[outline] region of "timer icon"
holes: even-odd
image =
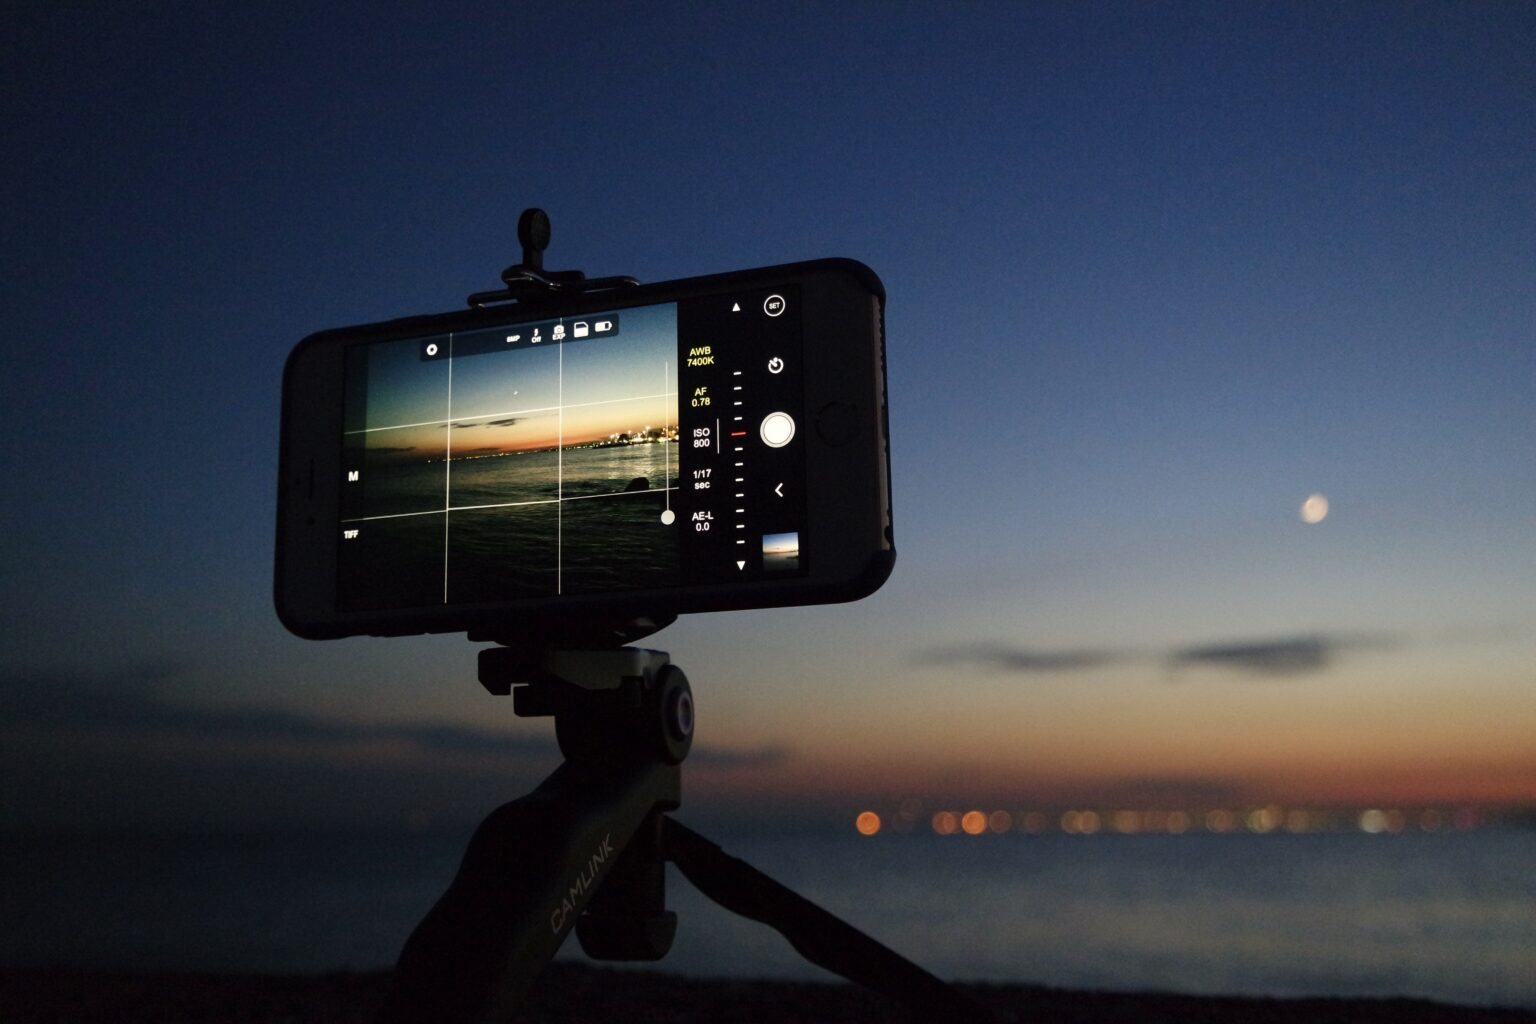
[[[770,373],[777,374],[781,372],[784,368],[784,362],[779,356],[774,356],[768,361],[767,368]]]

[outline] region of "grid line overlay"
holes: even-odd
[[[467,423],[475,421],[517,416],[526,416],[538,413],[611,405],[657,398],[677,398],[677,393],[671,389],[663,392],[628,396],[620,398],[520,409],[514,409],[474,415],[396,424],[345,431],[343,436],[350,436],[416,427],[455,423]]]
[[[555,376],[554,395],[558,396],[559,406],[559,432],[556,436],[554,451],[554,498],[558,504],[554,505],[554,594],[565,594],[565,345],[561,345],[558,357],[558,369]]]
[[[670,525],[672,491],[681,487],[672,483],[672,450],[666,446],[677,443],[674,432],[678,417],[679,392],[671,385],[670,358],[661,358],[662,388],[658,393],[636,386],[635,393],[567,404],[564,395],[564,345],[556,346],[555,403],[462,416],[455,415],[455,363],[461,361],[453,349],[462,332],[448,332],[441,336],[446,347],[443,418],[391,423],[342,431],[343,435],[359,438],[413,428],[443,427],[441,506],[413,511],[344,517],[340,523],[355,524],[442,515],[441,603],[452,603],[452,556],[453,513],[555,506],[555,595],[564,594],[564,502],[648,495],[664,499],[664,521]],[[565,489],[566,410],[597,409],[660,400],[664,402],[659,439],[648,426],[646,443],[662,443],[664,487],[649,487],[642,491],[619,490],[567,495]],[[477,458],[473,444],[465,451],[472,453],[456,457],[453,444],[456,427],[476,425],[492,420],[555,413],[554,474],[554,497],[523,497],[507,501],[483,501],[473,504],[454,504],[453,497],[455,478],[453,462]],[[473,490],[482,490],[473,472],[465,479]],[[520,455],[521,450],[515,448],[497,452],[502,455]],[[629,385],[641,384],[639,376],[630,372]],[[604,419],[613,414],[594,414]],[[483,496],[495,499],[494,491]],[[581,442],[580,447],[589,447],[589,442]],[[365,451],[369,446],[365,440],[362,445]]]
[[[453,506],[446,509],[433,509],[421,511],[355,517],[340,520],[345,523],[359,523],[424,516],[438,515],[448,512],[476,511],[555,504],[562,502],[568,502],[617,497],[654,495],[660,490],[671,492],[681,489],[676,487],[643,491],[615,491],[586,495],[576,495],[553,498],[531,499],[501,503]]]
[[[452,419],[453,333],[449,332],[448,339],[447,377],[447,394],[446,411],[449,417],[444,440],[444,512],[443,537],[443,604],[449,603],[449,558],[450,550],[449,535],[451,516],[446,513],[451,504],[452,446]]]

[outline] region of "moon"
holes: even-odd
[[[1327,497],[1320,493],[1314,493],[1305,499],[1300,508],[1300,517],[1305,524],[1317,524],[1325,519],[1329,511],[1329,503]]]

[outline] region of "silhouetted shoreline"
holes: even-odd
[[[76,1022],[231,1022],[235,1024],[349,1024],[371,1021],[387,993],[387,972],[312,975],[268,975],[140,973],[0,968],[0,1020],[8,1024],[72,1024]],[[526,1024],[620,1020],[648,1024],[768,1024],[772,1022],[906,1022],[914,1019],[902,1006],[853,986],[823,982],[697,978],[650,971],[620,970],[563,962],[551,965],[539,979],[517,1020]],[[1224,1024],[1526,1024],[1536,1021],[1536,1009],[1466,1007],[1404,998],[1276,998],[1193,996],[1162,993],[1079,992],[1028,985],[980,984],[963,987],[1005,1021],[1056,1022],[1060,1024],[1197,1024],[1220,1021]]]

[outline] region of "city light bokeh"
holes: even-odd
[[[1524,817],[1505,821],[1497,811],[1475,807],[1361,808],[1311,808],[1278,806],[1153,809],[1100,808],[1020,809],[941,808],[924,813],[921,800],[909,799],[885,816],[871,809],[859,812],[854,826],[861,835],[894,834],[931,834],[941,836],[1039,836],[1044,835],[1103,836],[1290,835],[1357,833],[1380,835],[1462,833],[1524,822]]]

